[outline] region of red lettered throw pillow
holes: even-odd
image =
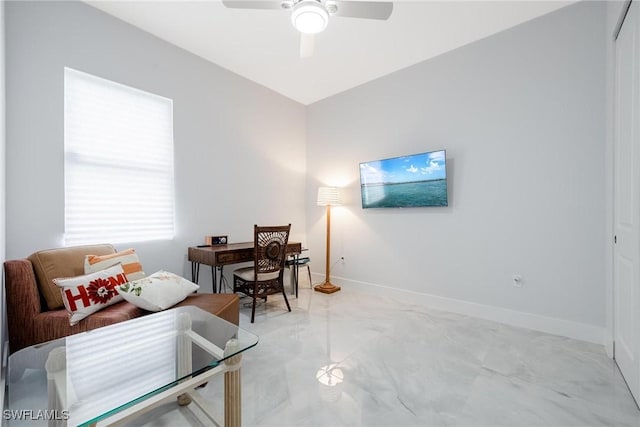
[[[76,277],[54,279],[53,282],[61,288],[62,296],[65,307],[70,315],[70,323],[72,326],[91,314],[124,299],[119,294],[116,287],[125,283],[128,281],[124,273],[122,266],[119,264],[98,272]]]

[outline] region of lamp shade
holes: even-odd
[[[340,189],[336,187],[319,187],[317,197],[317,205],[321,206],[332,205],[338,205],[341,203],[340,196]]]

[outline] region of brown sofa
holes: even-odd
[[[10,354],[25,347],[138,317],[150,313],[124,301],[114,304],[83,319],[74,326],[70,326],[68,312],[63,308],[49,309],[42,293],[51,291],[53,284],[48,282],[55,278],[84,275],[84,257],[89,254],[104,255],[117,252],[112,245],[90,245],[40,251],[33,254],[26,259],[12,260],[4,262],[8,329]],[[236,294],[211,294],[197,293],[189,296],[176,306],[193,305],[218,316],[237,325],[239,321],[239,300]]]

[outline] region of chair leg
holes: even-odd
[[[254,323],[255,313],[256,306],[257,288],[257,283],[254,283],[252,299],[252,308],[251,323]]]
[[[252,308],[251,319],[251,323],[254,323],[255,314],[256,302],[256,297],[257,296],[253,295],[252,300]]]
[[[297,288],[298,282],[297,265],[293,265],[289,267],[289,268],[291,272],[291,276],[290,274],[291,280],[292,290],[292,294],[295,294],[297,299]]]
[[[309,278],[310,288],[313,288],[312,281],[311,282],[311,277],[310,268],[308,264],[307,264],[308,276]]]
[[[289,312],[291,312],[291,310],[286,294],[286,290],[285,292],[284,286],[281,287],[282,291],[282,295],[283,294],[286,305]]]

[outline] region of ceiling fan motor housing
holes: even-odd
[[[301,0],[294,4],[291,18],[294,26],[300,32],[307,34],[315,34],[324,30],[328,23],[329,13],[324,4],[317,0]]]

